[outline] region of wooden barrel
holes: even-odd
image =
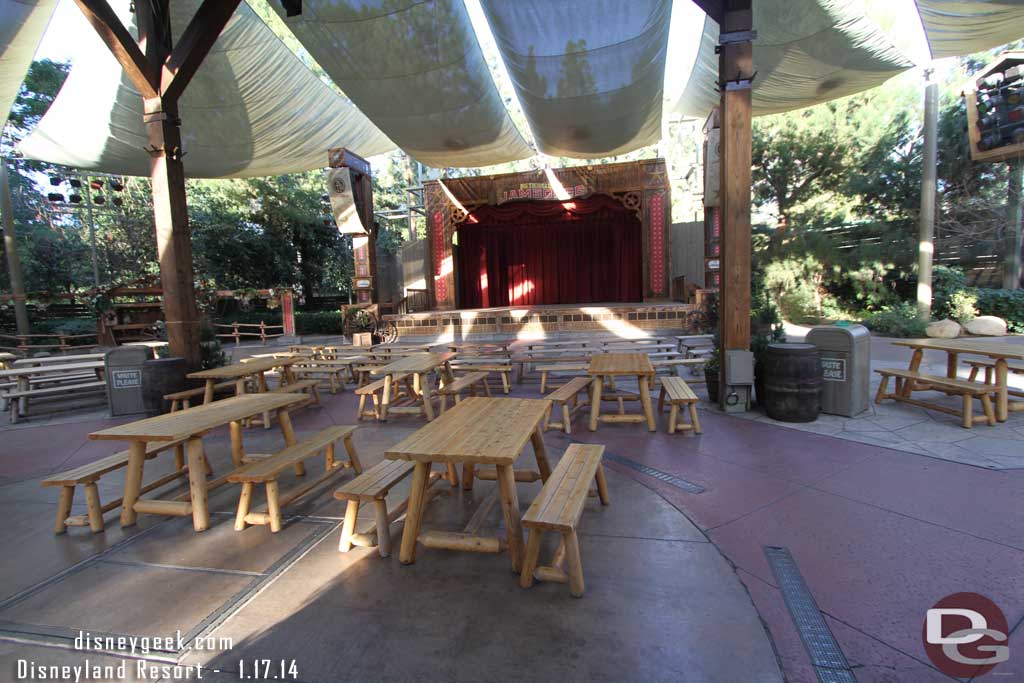
[[[816,346],[809,344],[769,344],[765,355],[764,368],[765,410],[770,418],[788,422],[810,422],[817,419],[821,408],[822,372],[819,352]]]
[[[189,388],[186,376],[186,362],[184,358],[176,357],[145,360],[142,367],[142,394],[143,404],[148,414],[153,415],[161,414],[169,410],[169,405],[165,405],[164,395]]]

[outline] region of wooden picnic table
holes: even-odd
[[[415,462],[407,515],[401,544],[400,561],[404,564],[414,563],[417,539],[432,547],[499,551],[503,548],[499,539],[462,533],[433,531],[421,532],[423,511],[432,462],[442,462],[448,465],[462,464],[464,486],[472,487],[474,468],[479,465],[494,465],[507,533],[507,545],[513,569],[518,573],[521,569],[524,553],[520,511],[514,466],[527,442],[532,442],[538,470],[537,477],[546,481],[551,472],[540,426],[551,404],[548,400],[470,397],[386,451],[385,456],[390,459]]]
[[[381,420],[386,422],[389,411],[418,414],[421,410],[428,421],[432,421],[435,415],[433,410],[429,374],[437,368],[442,368],[441,372],[446,383],[453,379],[448,363],[458,355],[452,352],[441,352],[439,353],[420,353],[404,356],[390,363],[371,369],[371,374],[384,377],[384,385],[382,391],[380,412]],[[412,390],[422,407],[390,407],[395,376],[413,375]]]
[[[649,382],[656,372],[647,353],[600,353],[592,356],[589,364],[588,373],[593,376],[591,404],[590,431],[597,431],[598,421],[613,422],[642,422],[646,420],[650,432],[656,431],[656,424],[650,396]],[[624,414],[621,403],[625,400],[636,400],[633,396],[618,394],[606,396],[606,400],[619,400],[620,413],[612,415],[601,415],[601,406],[604,395],[603,386],[605,377],[613,378],[617,376],[633,376],[637,379],[639,394],[643,415]]]
[[[226,424],[230,426],[232,461],[237,469],[246,459],[242,438],[242,421],[270,411],[277,411],[279,425],[286,447],[297,443],[288,411],[289,406],[305,401],[305,396],[284,393],[243,395],[212,403],[116,426],[89,434],[89,439],[127,441],[129,445],[129,461],[125,478],[121,525],[130,526],[136,523],[138,513],[160,514],[176,516],[192,516],[195,530],[202,531],[209,528],[208,491],[227,483],[226,474],[212,481],[207,480],[206,461],[202,438],[207,432]],[[185,441],[190,491],[174,500],[140,499],[147,444],[151,442],[170,442]]]
[[[159,358],[159,349],[169,348],[169,342],[156,340],[148,340],[144,341],[125,342],[122,346],[138,346],[145,347],[149,349],[154,359]]]
[[[909,347],[914,350],[908,370],[918,372],[925,350],[941,351],[947,353],[947,377],[956,379],[959,355],[978,355],[993,359],[995,363],[996,419],[1000,422],[1006,422],[1010,410],[1024,410],[1024,402],[1013,402],[1012,407],[1009,400],[1008,375],[1008,360],[1024,360],[1024,345],[969,339],[965,340],[955,339],[918,339],[893,341],[893,345]],[[907,397],[913,388],[912,382],[906,382],[904,390]]]
[[[191,379],[201,379],[206,381],[204,400],[204,404],[213,402],[215,386],[218,382],[231,381],[236,381],[236,395],[245,394],[245,383],[248,378],[256,378],[259,392],[267,392],[268,388],[265,376],[266,372],[283,367],[287,382],[293,381],[290,371],[290,366],[301,361],[302,357],[291,356],[282,358],[261,358],[248,362],[243,362],[191,373],[187,376]]]

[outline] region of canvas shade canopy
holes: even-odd
[[[56,0],[0,0],[0,130],[3,129],[22,82],[57,4]]]
[[[364,156],[387,152],[396,146],[353,105],[316,77],[274,34],[244,1],[238,8],[180,100],[185,173],[190,177],[211,178],[266,176],[325,167],[328,148],[346,147]],[[148,176],[150,167],[141,96],[93,29],[81,18],[80,42],[74,53],[72,71],[52,106],[32,133],[18,147],[26,157],[92,171]],[[176,0],[170,4],[176,40],[197,9],[199,0]],[[111,3],[125,24],[134,33],[134,19],[127,0]]]
[[[463,0],[373,0],[354,2],[331,0],[303,0],[301,16],[287,17],[279,2],[271,3],[307,50],[351,99],[400,147],[421,162],[434,167],[491,165],[526,158],[534,154],[511,120],[491,76]]]
[[[484,166],[527,157],[533,153],[513,124],[493,81],[462,0],[304,0],[302,15],[285,20],[297,37],[355,104],[320,82],[243,2],[181,101],[186,173],[194,177],[237,177],[276,174],[323,167],[326,149],[343,145],[365,157],[400,147],[431,166]],[[669,108],[683,115],[705,117],[718,102],[718,24],[679,0],[577,0],[481,1],[539,148],[550,154],[584,158],[626,153],[659,139],[667,43],[697,44],[695,54],[671,65],[690,74],[670,94]],[[921,33],[926,52],[938,57],[988,50],[1024,34],[1024,0],[754,0],[754,116],[792,110],[870,89],[929,57],[908,53],[902,37]],[[19,149],[28,157],[90,170],[145,175],[148,171],[140,98],[92,30],[83,23],[72,73],[47,115]],[[1,0],[0,105],[12,99],[52,3]],[[173,26],[180,32],[199,0],[175,0]],[[680,37],[667,33],[669,13],[682,24]],[[127,19],[128,0],[115,0],[115,8]],[[699,0],[698,5],[714,9],[716,0]],[[899,11],[899,21],[885,21]]]
[[[672,3],[668,0],[565,0],[553,3],[547,0],[482,0],[482,6],[540,151],[554,156],[595,157],[624,153],[656,142],[661,138],[662,100]]]

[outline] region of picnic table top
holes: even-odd
[[[104,364],[102,361],[89,361],[83,362],[49,365],[35,366],[20,366],[5,370],[0,370],[0,378],[29,376],[43,374],[58,374],[99,369],[103,368]]]
[[[159,348],[169,346],[169,341],[153,340],[146,340],[144,341],[135,341],[122,343],[122,346],[142,346],[152,348]]]
[[[92,353],[88,354],[84,354],[57,356],[53,356],[30,358],[21,358],[14,361],[13,365],[18,366],[65,364],[92,361],[101,361],[105,358],[105,353]]]
[[[949,353],[957,353],[983,355],[993,358],[1003,358],[1019,360],[1024,360],[1024,345],[1012,344],[1004,342],[994,342],[986,340],[974,339],[961,340],[957,339],[912,339],[892,341],[893,345],[904,346],[915,349],[943,351]]]
[[[384,375],[396,373],[420,373],[427,372],[455,358],[458,354],[451,352],[443,352],[439,353],[422,353],[405,356],[391,363],[374,368],[370,373],[376,375]]]
[[[434,345],[430,344],[407,344],[403,345],[399,344],[378,344],[369,348],[374,352],[378,352],[397,351],[401,352],[410,351],[428,351]]]
[[[220,426],[268,411],[274,410],[307,400],[305,395],[280,393],[263,393],[238,396],[166,414],[112,427],[89,434],[89,438],[95,440],[156,441],[175,441],[199,435]]]
[[[550,405],[550,401],[539,399],[495,398],[471,397],[464,400],[396,445],[388,449],[385,454],[386,458],[416,461],[470,462],[483,464],[510,465],[515,463],[524,447],[543,419]]]
[[[341,358],[329,359],[307,358],[300,359],[298,365],[305,367],[321,367],[340,368],[347,367],[355,363],[363,362],[367,359],[366,356],[346,356]]]
[[[644,353],[600,353],[591,356],[588,372],[592,375],[604,376],[609,375],[654,375],[655,371],[648,354]]]
[[[291,365],[302,359],[294,357],[286,358],[262,358],[251,362],[239,363],[191,373],[186,376],[193,379],[220,380],[237,379],[276,368]]]

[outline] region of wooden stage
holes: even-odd
[[[657,303],[571,304],[473,309],[442,310],[398,315],[385,315],[385,319],[395,322],[400,338],[408,339],[425,338],[447,341],[452,340],[494,338],[542,338],[561,333],[604,333],[630,337],[642,336],[646,333],[676,331],[680,334],[693,333],[697,306],[675,302]]]

